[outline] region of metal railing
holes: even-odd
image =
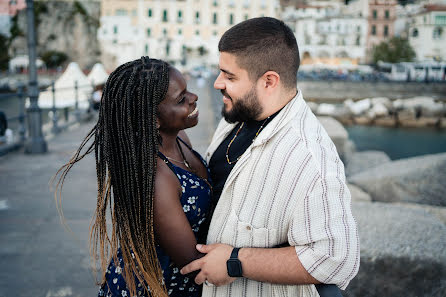
[[[42,126],[44,135],[46,136],[59,133],[69,126],[82,120],[92,112],[92,96],[94,89],[94,85],[79,85],[77,81],[73,81],[73,87],[60,88],[56,88],[53,80],[49,89],[52,94],[52,99],[51,108],[46,105],[43,107],[40,106],[41,102],[39,98],[39,105],[44,113],[49,112],[44,116],[45,122]],[[6,114],[7,122],[9,128],[13,124],[18,122],[18,125],[13,125],[15,129],[12,129],[12,137],[0,136],[0,156],[5,154],[12,150],[22,147],[26,141],[27,135],[27,120],[26,99],[28,96],[24,83],[20,83],[17,88],[17,92],[4,93],[0,94],[0,102],[4,100],[10,100],[14,98],[18,99],[16,109],[19,112],[12,114],[11,110]],[[74,98],[63,98],[58,94],[68,90],[74,90]],[[86,97],[82,101],[79,96],[81,91],[87,88],[91,88]],[[68,99],[72,104],[61,107],[57,107],[61,100],[66,100]],[[82,103],[85,103],[86,108],[81,108]],[[59,115],[62,111],[63,116]],[[61,122],[62,118],[65,121]]]

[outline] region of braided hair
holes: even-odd
[[[155,240],[153,223],[154,217],[153,207],[158,148],[160,137],[157,128],[157,106],[165,98],[169,83],[169,65],[164,61],[143,57],[137,60],[123,64],[110,74],[104,88],[100,106],[98,122],[88,134],[71,160],[56,172],[55,178],[60,174],[55,195],[61,215],[61,192],[66,175],[73,165],[94,150],[95,154],[98,189],[96,210],[92,221],[90,233],[90,252],[94,264],[97,255],[99,254],[103,283],[108,263],[112,257],[117,264],[117,251],[120,246],[125,265],[122,272],[131,296],[136,295],[135,275],[142,284],[147,284],[152,296],[167,296],[162,273],[155,249]],[[111,215],[111,239],[108,235],[106,216],[108,209]],[[94,139],[84,153],[80,153],[90,140]]]

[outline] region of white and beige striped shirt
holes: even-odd
[[[351,197],[345,182],[344,166],[337,153],[335,146],[320,123],[305,103],[300,91],[263,130],[242,156],[229,175],[214,213],[207,238],[207,243],[223,243],[238,247],[272,247],[287,242],[296,249],[296,255],[309,273],[321,282],[335,284],[344,290],[359,268],[359,241],[356,223],[351,213]],[[240,277],[230,285],[218,287],[203,286],[203,296],[223,297],[230,296],[238,297],[281,296],[319,296],[313,285],[298,285],[292,286],[263,283]],[[207,162],[219,145],[236,125],[221,120],[206,155]]]

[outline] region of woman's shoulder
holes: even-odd
[[[179,131],[178,136],[179,137],[191,148],[192,148],[192,145],[190,140],[188,136],[184,130],[180,130],[182,131]]]

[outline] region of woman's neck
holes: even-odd
[[[174,156],[179,154],[179,151],[176,139],[178,137],[178,133],[166,133],[160,132],[161,137],[162,139],[162,143],[159,147],[159,150],[164,154],[170,156]]]

